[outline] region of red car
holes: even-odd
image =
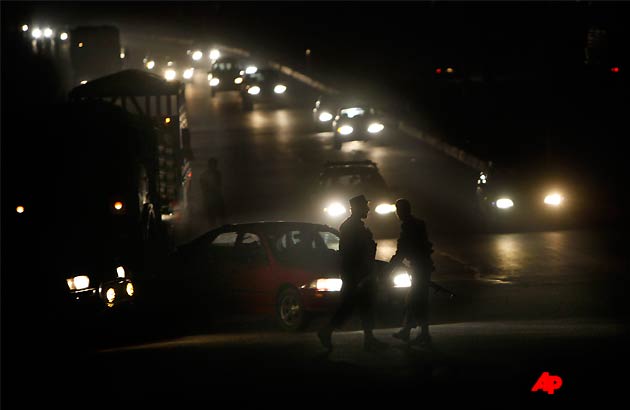
[[[259,222],[255,223],[228,225],[210,231],[178,249],[175,257],[182,298],[193,305],[203,305],[215,312],[258,314],[275,315],[281,327],[288,330],[296,330],[302,328],[312,313],[332,312],[338,303],[341,285],[338,254],[339,232],[326,225],[298,222]],[[407,283],[403,277],[381,278],[381,296],[393,301],[402,301]],[[377,261],[377,265],[384,273],[385,262]]]

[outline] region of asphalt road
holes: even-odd
[[[209,156],[217,157],[224,177],[224,194],[231,222],[250,220],[285,220],[314,218],[303,205],[325,160],[370,159],[377,162],[385,179],[414,204],[414,212],[426,220],[435,245],[436,281],[457,292],[453,300],[438,294],[432,295],[434,350],[409,349],[389,336],[398,328],[398,312],[380,312],[376,336],[391,343],[388,350],[374,355],[363,351],[356,319],[333,335],[334,351],[327,356],[313,333],[323,319],[315,320],[306,331],[294,334],[278,332],[269,320],[231,317],[219,322],[193,320],[182,315],[158,316],[116,315],[91,324],[87,330],[79,323],[64,323],[53,329],[44,328],[23,343],[20,353],[3,358],[12,370],[10,390],[3,392],[10,403],[71,407],[208,407],[221,403],[239,407],[252,404],[267,405],[335,404],[340,399],[373,404],[377,397],[394,404],[429,402],[448,406],[463,399],[467,405],[550,405],[596,398],[604,402],[622,396],[623,379],[612,376],[613,370],[626,370],[627,266],[621,234],[593,229],[538,232],[478,233],[468,192],[476,172],[393,129],[378,141],[349,143],[335,151],[330,133],[314,131],[311,121],[312,94],[297,99],[297,104],[282,108],[263,106],[243,114],[237,94],[221,94],[212,100],[203,80],[187,88],[195,161],[194,176]],[[191,214],[178,233],[181,243],[210,228],[200,214],[198,186],[193,185]],[[563,378],[563,385],[554,395],[530,390],[543,371]],[[378,257],[387,260],[395,248],[395,237],[385,230],[378,235]]]

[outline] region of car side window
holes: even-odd
[[[240,260],[240,262],[251,263],[262,263],[268,260],[265,249],[259,236],[253,233],[245,232],[240,237],[236,246],[237,252],[237,256]]]
[[[212,248],[218,247],[216,248],[225,248],[234,247],[236,243],[237,236],[237,232],[231,231],[233,232],[225,232],[220,234],[216,237],[214,239],[211,243]]]
[[[338,251],[339,249],[339,237],[335,234],[331,232],[325,231],[320,231],[318,233],[326,247],[327,248],[331,250]]]

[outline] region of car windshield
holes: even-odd
[[[320,181],[320,185],[324,188],[331,189],[346,189],[350,188],[379,189],[385,188],[385,182],[379,173],[374,170],[355,170],[349,169],[342,172],[336,172],[324,173]]]
[[[346,118],[350,119],[356,117],[362,116],[364,115],[366,111],[364,108],[358,107],[352,107],[350,108],[341,109],[340,111],[340,115],[342,118]]]

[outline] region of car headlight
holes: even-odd
[[[238,85],[242,83],[243,82],[243,78],[241,77],[236,77],[234,80],[234,84],[237,84]]]
[[[340,291],[342,287],[342,279],[338,278],[323,278],[312,281],[308,288],[315,289],[318,291]]]
[[[400,288],[411,287],[411,275],[410,275],[406,272],[402,272],[395,274],[392,279],[394,287],[396,288]]]
[[[257,95],[259,94],[261,90],[259,86],[253,86],[249,88],[247,92],[251,95]]]
[[[130,297],[134,295],[135,291],[133,284],[130,281],[128,284],[127,282],[126,289],[125,287],[126,292]]]
[[[331,113],[327,112],[323,112],[318,116],[319,121],[324,122],[328,122],[328,121],[332,120],[333,117]]]
[[[274,93],[278,94],[282,94],[286,91],[287,87],[285,85],[279,84],[274,87]]]
[[[221,54],[219,50],[217,49],[211,49],[209,53],[209,58],[212,60],[217,60],[220,58]]]
[[[372,134],[381,132],[384,128],[384,125],[380,123],[371,123],[368,127],[367,131]]]
[[[324,207],[324,212],[325,212],[329,215],[335,217],[342,215],[346,213],[346,209],[345,206],[338,202],[334,202],[325,208]]]
[[[382,215],[388,214],[392,213],[396,211],[396,206],[392,204],[382,203],[378,205],[377,205],[375,209],[375,212]]]
[[[90,284],[90,280],[88,276],[86,275],[78,275],[80,276],[75,276],[71,278],[66,279],[69,289],[73,291],[76,290],[81,290],[86,289],[88,288]]]
[[[108,288],[105,294],[108,303],[113,303],[116,297],[116,293],[114,289],[112,288]]]
[[[337,132],[342,135],[348,135],[352,133],[354,131],[352,126],[347,125],[343,125],[337,129]]]
[[[192,59],[196,61],[200,61],[203,56],[203,53],[199,50],[197,50],[192,53]]]
[[[255,74],[257,72],[258,68],[255,66],[248,66],[247,68],[246,66],[245,73],[248,74]]]
[[[508,209],[514,206],[514,205],[513,201],[509,198],[501,198],[496,201],[496,207],[500,209]]]
[[[557,193],[549,193],[544,199],[544,203],[551,206],[556,206],[554,207],[560,206],[564,202],[564,198],[561,194]]]
[[[211,78],[209,82],[209,85],[212,87],[218,86],[220,82],[219,78],[214,77],[216,78]]]
[[[116,269],[118,279],[119,278],[125,278],[126,274],[125,270],[123,266],[118,266]]]
[[[151,60],[146,63],[146,68],[150,70],[152,70],[155,66],[155,61]]]
[[[184,79],[191,79],[193,76],[194,72],[194,68],[189,68],[184,71],[183,76]]]
[[[164,74],[164,76],[167,81],[171,81],[175,79],[177,75],[176,71],[172,69],[167,69]]]

